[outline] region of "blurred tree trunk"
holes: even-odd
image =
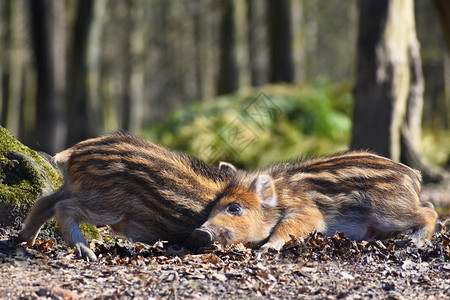
[[[220,20],[220,27],[219,31],[220,39],[220,49],[219,74],[217,92],[219,94],[227,94],[236,91],[239,87],[239,76],[237,63],[236,42],[236,28],[234,20],[234,0],[221,0],[220,2],[222,14]]]
[[[293,82],[294,78],[294,63],[292,53],[292,39],[291,16],[291,11],[290,0],[278,0],[276,1],[268,0],[269,26],[270,62],[271,60],[270,79],[271,82]]]
[[[9,80],[8,65],[9,60],[8,58],[9,50],[8,48],[10,36],[9,32],[10,24],[10,20],[11,14],[9,13],[11,2],[11,0],[6,1],[1,1],[0,4],[0,45],[0,126],[6,127],[7,110],[8,100],[8,84]]]
[[[407,57],[409,61],[409,91],[407,97],[406,118],[401,134],[405,135],[404,129],[407,130],[412,134],[408,138],[411,142],[412,148],[418,151],[420,150],[422,131],[422,122],[423,107],[424,81],[422,69],[422,63],[420,53],[420,44],[417,38],[415,27],[415,22],[413,21],[413,27],[408,36],[408,42]],[[405,145],[401,145],[401,150],[407,146]],[[403,139],[407,137],[405,136],[401,138]]]
[[[236,55],[238,78],[238,88],[251,86],[251,76],[249,59],[248,52],[248,9],[247,2],[242,0],[234,0],[234,14],[236,46]]]
[[[57,127],[55,151],[59,152],[65,148],[67,139],[67,119],[65,114],[67,102],[67,24],[67,16],[65,3],[61,1],[52,1],[54,17],[53,22],[53,41],[52,39],[54,70],[54,85],[56,101],[56,107],[58,116],[57,119]]]
[[[196,55],[198,48],[196,41],[195,24],[195,18],[196,12],[199,8],[199,5],[192,1],[180,1],[173,2],[170,8],[170,24],[173,24],[171,33],[172,39],[168,40],[169,47],[172,47],[174,56],[172,62],[173,71],[171,76],[176,83],[178,95],[174,101],[175,107],[181,107],[194,101],[201,97],[199,93],[200,89],[199,82],[198,66]]]
[[[55,13],[53,0],[31,0],[30,3],[31,28],[33,40],[34,55],[37,73],[36,115],[36,129],[35,136],[37,144],[33,145],[36,149],[51,153],[55,153],[63,148],[65,134],[62,119],[62,107],[61,102],[62,98],[57,97],[56,83],[55,74],[56,76],[55,59],[60,54],[56,52],[54,40],[54,17]],[[64,63],[59,60],[58,63]]]
[[[247,0],[248,6],[248,52],[251,77],[251,86],[260,86],[269,82],[269,60],[268,37],[267,14],[267,2],[259,0]]]
[[[23,21],[23,2],[9,0],[4,3],[4,24],[2,41],[6,51],[2,53],[2,100],[2,125],[8,128],[13,135],[18,136],[20,131],[20,102],[22,73],[24,69],[24,62],[20,46],[24,34]]]
[[[444,36],[446,42],[449,50],[450,50],[450,1],[446,0],[434,0],[434,4],[437,10],[440,17],[441,22]]]
[[[353,133],[352,148],[369,149],[398,161],[400,160],[400,132],[405,118],[408,96],[411,86],[410,80],[411,76],[409,65],[410,61],[408,50],[410,45],[410,36],[415,29],[414,24],[414,13],[411,1],[387,0],[368,0],[359,2],[359,24],[357,70],[357,78],[354,90],[355,103],[353,119]]]
[[[303,15],[304,19],[303,23],[304,27],[305,40],[308,42],[305,45],[305,73],[306,78],[313,78],[318,76],[319,66],[319,57],[322,52],[319,46],[319,38],[320,34],[319,29],[319,9],[320,3],[317,1],[301,1],[306,13]]]
[[[132,61],[131,52],[131,44],[132,40],[129,38],[124,47],[124,51],[123,55],[125,59],[123,68],[125,73],[122,76],[123,83],[122,84],[123,90],[121,108],[122,108],[121,115],[121,128],[125,130],[130,130],[130,125],[132,117],[131,113],[132,107],[131,84]],[[127,2],[127,17],[124,25],[124,29],[127,33],[126,36],[130,37],[132,33],[133,29],[132,10],[135,5],[134,1],[131,0]]]
[[[135,0],[128,2],[128,10],[127,31],[128,41],[125,47],[125,58],[126,56],[125,66],[124,87],[122,121],[122,128],[131,131],[135,131],[141,128],[143,116],[143,106],[144,74],[143,70],[144,42],[145,31],[144,24],[145,11],[142,6],[142,1]]]
[[[422,107],[423,103],[423,80],[418,40],[416,35],[413,2],[398,0],[367,0],[359,2],[359,10],[360,16],[359,23],[357,77],[354,93],[355,101],[353,120],[353,137],[351,147],[355,149],[369,149],[397,161],[401,160],[413,167],[421,170],[426,181],[437,181],[441,179],[435,169],[428,166],[419,154],[420,146]]]
[[[292,26],[291,24],[292,32],[292,46],[293,66],[294,82],[301,82],[305,81],[306,77],[306,36],[306,30],[304,24],[304,11],[303,0],[291,0],[291,12]]]
[[[209,99],[213,98],[216,93],[216,88],[218,64],[217,54],[219,53],[219,48],[217,44],[218,21],[218,17],[220,13],[214,0],[208,0],[207,5],[199,6],[197,7],[202,8],[197,12],[194,20],[196,45],[197,43],[196,61],[198,73],[199,97],[206,101]],[[197,1],[198,3],[202,1]]]
[[[86,65],[87,71],[86,84],[88,104],[89,109],[88,109],[89,135],[96,136],[103,133],[105,127],[103,115],[103,102],[101,98],[101,57],[103,48],[102,39],[104,20],[104,16],[106,8],[106,0],[95,0],[93,7],[91,26],[88,33],[87,52],[87,61]]]
[[[444,80],[444,96],[446,115],[445,120],[446,124],[445,125],[448,130],[450,127],[450,52],[447,52],[444,56],[444,66],[443,70]],[[449,163],[450,165],[450,160]]]
[[[79,0],[77,4],[71,51],[70,73],[69,84],[70,82],[68,100],[69,98],[68,109],[68,144],[72,145],[90,136],[91,129],[90,126],[88,101],[87,72],[88,39],[93,17],[94,0]]]
[[[174,18],[174,22],[181,19],[183,22],[179,31],[180,35],[177,52],[177,56],[179,59],[179,69],[178,71],[181,93],[184,97],[185,104],[188,104],[201,98],[200,92],[198,64],[197,62],[198,44],[196,39],[195,16],[199,5],[192,1],[185,1],[175,9],[177,13],[176,15],[177,19]]]
[[[440,17],[441,24],[442,30],[447,46],[447,52],[444,58],[444,97],[446,113],[446,118],[445,120],[446,124],[446,128],[450,128],[450,1],[446,0],[434,0],[434,4]]]
[[[121,1],[112,1],[102,0],[99,4],[104,7],[104,12],[99,11],[94,22],[99,22],[91,35],[93,41],[98,33],[101,37],[96,42],[100,47],[100,53],[93,47],[91,47],[92,51],[90,56],[93,63],[99,74],[99,91],[92,90],[92,93],[98,93],[93,97],[99,97],[101,102],[102,112],[101,120],[103,121],[103,128],[105,132],[111,132],[121,127],[122,117],[122,108],[123,92],[119,94],[121,86],[119,82],[123,81],[120,77],[123,72],[122,68],[124,57],[123,53],[121,49],[127,44],[122,41],[126,40],[126,34],[123,32],[126,16],[123,12],[127,10],[127,2]],[[94,61],[96,53],[99,57],[96,65]]]

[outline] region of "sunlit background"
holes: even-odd
[[[0,123],[30,147],[53,154],[82,139],[121,129],[130,130],[164,146],[188,152],[212,163],[225,159],[244,166],[255,167],[296,156],[330,153],[347,149],[351,138],[353,99],[352,94],[355,76],[358,17],[357,1],[322,0],[318,1],[293,0],[289,1],[230,1],[199,0],[191,1],[137,0],[127,1],[85,0],[45,1],[1,0],[0,5],[0,91]],[[420,43],[425,86],[423,120],[422,152],[433,164],[448,165],[450,148],[450,57],[437,10],[432,1],[415,1],[416,27]],[[262,109],[265,114],[261,122],[255,121],[251,114]],[[239,136],[232,132],[239,128]]]

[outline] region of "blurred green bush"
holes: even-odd
[[[254,168],[264,166],[274,162],[307,155],[329,154],[347,149],[351,131],[351,120],[352,98],[350,85],[333,84],[323,79],[319,79],[311,83],[298,86],[280,84],[265,86],[258,89],[243,91],[237,94],[222,96],[207,102],[198,103],[173,113],[162,124],[149,128],[140,134],[154,142],[159,143],[167,147],[189,153],[215,165],[222,160],[231,162],[241,167]]]
[[[351,138],[351,121],[353,102],[351,91],[351,84],[336,84],[320,78],[310,83],[296,86],[283,84],[269,85],[256,89],[242,91],[237,94],[223,96],[193,105],[173,113],[163,123],[144,130],[141,134],[148,139],[169,148],[189,153],[215,165],[222,160],[231,162],[240,167],[253,168],[262,167],[272,163],[297,157],[330,154],[347,149]],[[425,127],[423,131],[421,152],[430,163],[443,166],[450,163],[450,134],[446,131]]]

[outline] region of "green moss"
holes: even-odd
[[[45,194],[48,194],[60,187],[63,182],[62,175],[52,161],[50,155],[43,153],[39,153],[29,148],[21,143],[16,139],[4,128],[0,126],[0,225],[7,225],[20,226],[20,221],[36,199]],[[84,223],[79,226],[85,235],[92,238],[99,238],[99,234],[95,226]],[[47,227],[47,230],[53,232],[55,228],[54,224]]]
[[[60,172],[44,156],[22,144],[16,139],[4,128],[0,126],[0,202],[6,203],[13,206],[31,205],[37,198],[58,188],[63,182]]]
[[[100,234],[95,226],[92,225],[87,223],[80,223],[79,225],[80,229],[83,233],[86,238],[97,239],[101,238],[100,237]]]

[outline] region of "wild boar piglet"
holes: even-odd
[[[88,247],[79,227],[80,221],[98,225],[108,225],[116,232],[133,241],[152,244],[159,240],[164,240],[173,243],[181,243],[190,236],[191,232],[205,222],[212,206],[212,202],[228,183],[231,177],[230,168],[219,169],[194,158],[161,147],[128,133],[117,133],[84,141],[56,155],[55,160],[62,165],[65,179],[63,186],[52,194],[38,199],[25,221],[25,225],[19,235],[19,239],[33,245],[42,225],[54,216],[64,239],[76,248],[79,253],[91,259],[96,259],[94,252]]]
[[[350,238],[357,240],[385,239],[406,231],[411,230],[410,238],[420,247],[431,236],[435,227],[437,216],[431,203],[420,203],[421,176],[419,172],[407,166],[368,152],[347,152],[338,155],[305,161],[299,161],[277,164],[257,172],[249,172],[237,171],[227,187],[219,197],[207,221],[192,233],[192,240],[198,246],[215,241],[225,244],[250,242],[264,250],[271,248],[278,250],[290,239],[290,235],[300,237],[316,230],[327,235],[333,235],[337,232],[343,232]]]

